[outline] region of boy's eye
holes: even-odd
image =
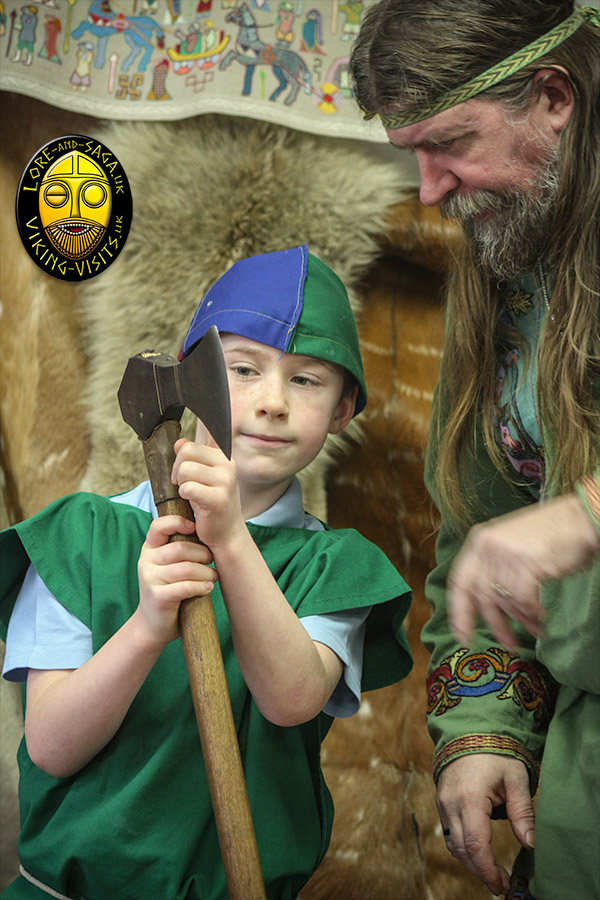
[[[317,384],[316,380],[307,376],[302,375],[298,375],[293,377],[293,382],[302,386],[315,385]]]
[[[240,364],[232,366],[232,370],[237,374],[242,377],[248,377],[256,372],[252,367]]]

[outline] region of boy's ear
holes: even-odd
[[[354,385],[341,399],[336,409],[329,428],[329,434],[335,434],[340,433],[350,422],[354,414],[358,393],[358,385]]]

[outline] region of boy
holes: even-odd
[[[350,715],[358,708],[361,692],[404,678],[412,665],[401,624],[410,603],[409,589],[382,552],[352,530],[333,531],[304,512],[296,473],[314,459],[329,433],[339,433],[367,401],[356,330],[345,289],[335,274],[303,246],[240,260],[211,287],[198,308],[181,349],[185,357],[213,323],[220,329],[232,401],[232,461],[205,438],[199,422],[195,441],[178,440],[172,478],[195,512],[195,525],[173,515],[157,519],[147,483],[115,499],[77,493],[0,535],[5,564],[0,600],[8,614],[25,574],[8,635],[5,676],[27,680],[25,739],[20,749],[21,875],[2,895],[6,900],[64,896],[73,900],[225,900],[227,893],[178,629],[178,608],[182,599],[211,590],[265,883],[269,900],[293,900],[319,864],[328,846],[333,809],[319,766],[319,748],[334,715]],[[202,545],[168,541],[171,534],[195,528]]]

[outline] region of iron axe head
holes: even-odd
[[[229,458],[231,454],[231,419],[227,373],[217,327],[212,325],[190,354],[181,362],[171,356],[152,350],[145,351],[129,359],[118,393],[118,398],[123,418],[143,441],[147,440],[158,425],[167,420],[180,420],[185,408],[189,408],[204,424],[218,445]]]

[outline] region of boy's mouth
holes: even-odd
[[[282,437],[264,434],[244,433],[244,436],[251,441],[261,445],[278,446],[286,446],[291,443],[291,441]]]

